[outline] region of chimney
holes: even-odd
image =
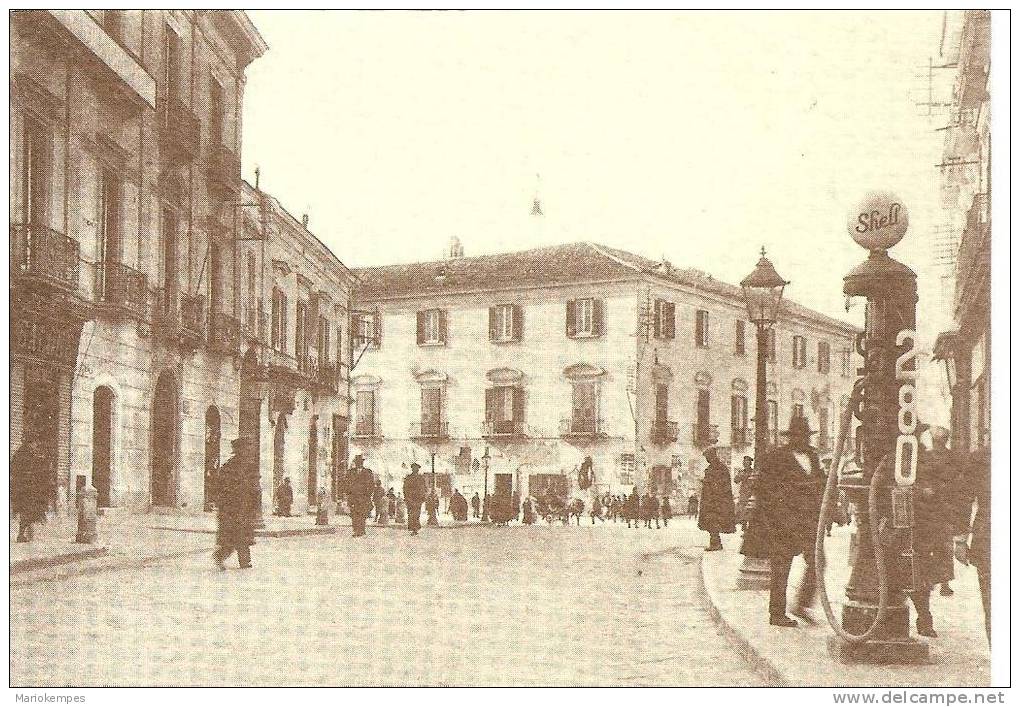
[[[448,259],[460,258],[464,257],[464,249],[458,237],[453,235],[450,240],[448,255]]]
[[[307,230],[309,221],[309,216],[307,213],[303,213],[305,214],[302,214],[302,223],[303,227]]]

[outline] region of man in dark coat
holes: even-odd
[[[236,551],[240,568],[251,568],[250,546],[254,544],[254,532],[261,504],[261,494],[259,472],[254,451],[254,443],[246,437],[240,437],[232,443],[233,455],[218,471],[216,486],[217,523],[217,547],[214,553],[215,562],[220,569],[224,569],[224,561]]]
[[[375,479],[372,470],[364,465],[363,455],[356,455],[349,476],[350,481],[349,490],[349,504],[351,513],[354,538],[365,536],[365,527],[367,519],[372,507],[372,498],[375,487]]]
[[[481,518],[481,499],[479,493],[476,491],[471,500],[472,514],[474,518]]]
[[[668,528],[668,523],[673,514],[670,501],[668,496],[664,496],[661,503],[661,514],[663,521],[664,527]]]
[[[289,477],[285,477],[280,487],[277,492],[277,515],[288,517],[291,515],[291,509],[293,501],[293,489]]]
[[[403,479],[403,493],[407,509],[407,521],[408,529],[412,535],[417,535],[421,527],[420,522],[421,507],[425,500],[426,494],[425,478],[419,472],[421,466],[415,462],[410,465],[411,473]]]
[[[735,510],[730,473],[726,465],[721,462],[716,448],[709,448],[703,454],[708,463],[702,484],[701,502],[699,511],[698,528],[709,533],[710,539],[706,551],[722,550],[720,533],[735,533]]]
[[[17,542],[29,542],[33,535],[33,524],[45,520],[52,490],[50,466],[39,440],[31,438],[15,452],[10,464],[11,480],[10,493],[11,511],[19,516],[19,528]]]
[[[771,570],[771,582],[769,606],[770,625],[794,628],[798,623],[786,615],[787,586],[792,559],[798,555],[804,555],[807,567],[796,597],[794,614],[810,622],[812,618],[807,610],[815,596],[814,543],[824,487],[826,481],[817,454],[810,444],[812,434],[807,419],[794,415],[786,432],[787,444],[767,451],[760,465],[760,474],[757,492],[761,500],[760,517],[765,526]]]
[[[467,499],[456,488],[450,501],[450,511],[455,521],[467,521],[468,505]]]

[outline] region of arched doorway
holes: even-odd
[[[312,416],[309,424],[308,449],[307,490],[308,507],[315,505],[317,501],[318,479],[318,433],[317,429],[318,421],[318,416]]]
[[[99,507],[109,507],[111,503],[111,488],[113,441],[113,412],[114,392],[108,387],[102,386],[95,389],[93,404],[92,470],[92,485],[98,491],[97,500]]]
[[[205,510],[211,510],[213,504],[212,493],[215,476],[219,469],[220,465],[221,433],[220,420],[220,414],[216,406],[210,406],[207,410],[205,416],[204,480],[203,493]]]
[[[176,380],[172,373],[165,371],[157,379],[152,408],[152,428],[150,498],[152,506],[174,506],[176,493],[175,474],[177,451],[178,398]]]

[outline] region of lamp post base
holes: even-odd
[[[831,657],[838,662],[846,664],[924,664],[929,662],[929,647],[927,643],[910,637],[898,640],[890,639],[867,641],[860,643],[849,643],[836,636],[827,636],[828,651]]]
[[[745,555],[739,569],[736,585],[736,590],[770,590],[771,575],[770,564],[768,558],[758,558]]]

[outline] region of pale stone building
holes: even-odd
[[[98,489],[100,506],[201,508],[208,499],[203,471],[225,456],[237,429],[242,336],[236,234],[240,186],[241,122],[245,68],[268,48],[245,14],[241,11],[56,10],[12,12],[11,113],[12,400],[11,451],[32,435],[40,436],[52,461],[56,504],[70,503],[77,483],[91,482]]]
[[[576,492],[580,466],[591,457],[597,491],[629,492],[640,475],[659,492],[695,490],[705,447],[714,444],[732,448],[734,456],[753,453],[755,338],[740,289],[704,273],[586,242],[518,252],[467,258],[455,242],[448,260],[358,269],[357,309],[361,310],[359,339],[368,344],[352,377],[352,451],[363,454],[387,486],[397,485],[412,460],[422,464],[445,496],[455,487],[469,496],[486,488],[534,494],[549,486]],[[823,450],[832,447],[840,406],[847,402],[852,380],[854,327],[787,301],[777,327],[768,375],[773,436],[797,408],[822,432],[818,441]]]

